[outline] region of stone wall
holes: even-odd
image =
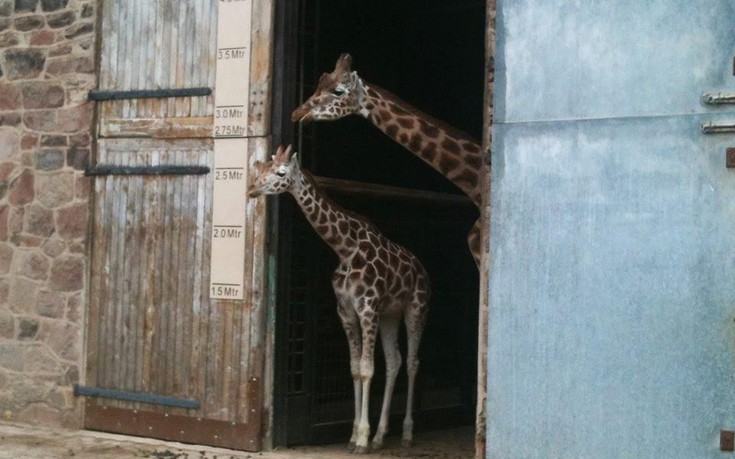
[[[87,92],[95,87],[94,35],[97,0],[0,0],[0,416],[7,420],[76,427],[81,423],[81,402],[72,395],[72,385],[79,380],[82,362],[85,305],[90,181],[82,175],[90,154],[93,105],[86,101]]]

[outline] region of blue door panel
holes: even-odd
[[[724,168],[724,148],[735,141],[726,136],[703,137],[698,128],[703,121],[726,121],[728,115],[699,115],[652,118],[507,124],[496,126],[493,162],[488,394],[488,458],[693,458],[718,457],[720,428],[735,428],[735,221],[735,172]]]
[[[701,113],[712,110],[699,104],[698,96],[703,92],[735,88],[732,76],[732,54],[735,50],[735,3],[731,0],[498,0],[496,75],[494,114],[496,122],[507,122]]]

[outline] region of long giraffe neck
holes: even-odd
[[[387,135],[406,148],[447,178],[465,193],[480,208],[482,201],[480,177],[484,166],[478,143],[466,134],[451,127],[422,112],[380,87],[367,83],[364,110],[360,113]]]
[[[359,226],[366,226],[367,223],[354,214],[345,210],[335,203],[319,188],[314,179],[308,171],[301,170],[289,192],[293,195],[306,218],[317,233],[335,252],[342,259],[347,258],[355,252],[358,246],[355,235]]]

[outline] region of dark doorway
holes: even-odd
[[[353,54],[353,67],[363,79],[387,89],[418,108],[479,139],[481,135],[484,74],[485,3],[481,1],[449,0],[410,1],[382,0],[302,0],[298,2],[280,2],[278,15],[277,74],[275,133],[276,141],[295,143],[304,166],[317,176],[349,181],[327,187],[331,197],[345,207],[368,217],[390,238],[415,252],[429,272],[434,293],[426,331],[421,345],[415,420],[417,430],[473,424],[476,405],[478,273],[467,247],[466,236],[479,212],[450,182],[363,119],[356,117],[301,126],[290,125],[286,115],[311,93],[320,73],[332,70],[337,57],[344,52]],[[278,197],[279,273],[276,351],[275,443],[280,444],[347,442],[352,423],[353,397],[347,343],[340,325],[330,279],[338,259],[312,230],[290,197]],[[391,435],[400,433],[406,383],[405,366],[399,375],[392,406]],[[382,352],[378,345],[370,414],[379,415],[384,375]],[[377,185],[376,192],[356,193],[350,184],[366,183]],[[419,197],[409,196],[404,190],[424,190]]]

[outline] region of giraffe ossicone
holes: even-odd
[[[303,122],[336,120],[349,115],[357,115],[365,118],[390,137],[447,178],[466,194],[478,208],[482,206],[482,183],[488,171],[478,143],[468,135],[422,112],[384,89],[362,80],[352,68],[352,57],[345,53],[339,57],[332,72],[322,74],[314,94],[292,112],[291,120]],[[470,250],[479,267],[481,247],[480,220],[473,225],[468,238]]]
[[[387,428],[391,399],[397,374],[402,361],[398,345],[399,327],[403,321],[407,332],[407,362],[408,384],[406,413],[403,424],[403,445],[410,445],[413,438],[413,406],[415,379],[419,364],[418,349],[426,320],[430,296],[429,278],[420,261],[408,250],[385,237],[373,224],[363,217],[342,208],[325,195],[309,172],[300,168],[297,157],[290,146],[286,149],[280,146],[269,162],[256,162],[247,196],[254,198],[264,194],[290,193],[296,200],[304,215],[317,233],[338,254],[339,262],[331,281],[337,300],[337,311],[349,343],[351,372],[355,397],[355,415],[350,443],[351,450],[356,453],[368,452],[370,428],[368,417],[370,386],[374,370],[374,346],[379,332],[386,362],[386,381],[380,418],[372,444],[374,449],[381,448]]]

